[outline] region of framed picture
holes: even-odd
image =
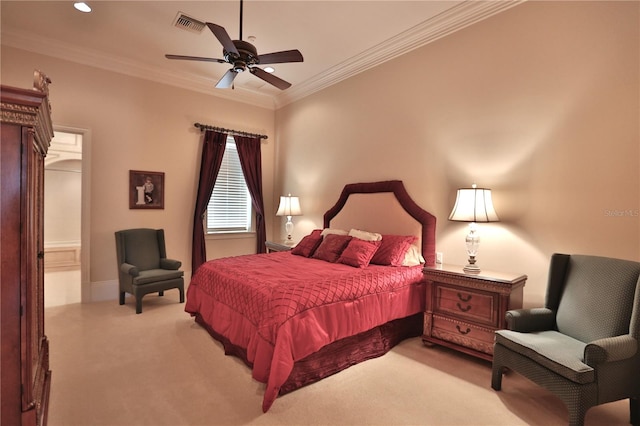
[[[130,170],[129,189],[129,199],[130,209],[164,209],[164,172],[155,172]]]

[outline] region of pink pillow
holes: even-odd
[[[291,252],[295,255],[299,255],[305,257],[310,257],[315,251],[322,241],[322,236],[321,234],[322,230],[313,230],[312,233],[306,236],[293,248]]]
[[[331,234],[324,236],[323,240],[312,256],[313,258],[323,260],[334,263],[338,260],[342,252],[352,238],[352,237],[345,235]]]
[[[382,242],[380,241],[367,241],[356,238],[352,238],[352,239],[342,253],[338,261],[340,263],[346,264],[354,267],[363,268],[367,266]]]
[[[389,235],[383,235],[380,247],[378,249],[375,253],[370,262],[374,264],[396,266],[402,266],[405,256],[411,245],[417,241],[417,236],[411,236]]]

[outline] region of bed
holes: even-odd
[[[421,261],[428,264],[435,263],[435,217],[421,208],[410,198],[401,181],[350,184],[345,186],[336,204],[325,213],[323,227],[306,236],[293,251],[239,256],[208,261],[196,270],[188,289],[185,310],[216,339],[222,343],[227,354],[239,357],[251,368],[253,379],[266,384],[262,408],[266,413],[278,396],[315,382],[365,360],[383,355],[403,339],[421,335],[425,299]]]

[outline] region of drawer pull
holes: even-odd
[[[462,305],[458,302],[456,305],[460,311],[465,312],[469,311],[471,309],[471,305],[469,305],[465,307],[461,306]]]
[[[469,293],[465,299],[461,293],[457,293],[458,298],[462,301],[465,302],[467,302],[471,300],[472,299],[472,295],[470,294]]]
[[[467,327],[466,330],[466,331],[461,330],[460,326],[458,325],[456,325],[456,328],[459,333],[463,335],[469,334],[468,333],[472,330],[471,329]]]

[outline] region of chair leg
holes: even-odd
[[[575,412],[573,412],[569,411],[569,426],[584,426],[584,417],[585,413]]]
[[[492,375],[491,386],[493,390],[500,391],[501,389],[502,380],[503,372],[503,367],[501,366],[493,366],[492,369]]]
[[[164,296],[164,291],[160,291],[158,292],[160,297]]]
[[[636,397],[633,397],[629,399],[630,409],[630,423],[634,426],[640,426],[640,398]]]
[[[142,313],[142,296],[136,296],[136,314],[138,314]]]
[[[120,305],[124,305],[125,301],[125,292],[120,291],[119,294],[119,303]]]
[[[184,303],[185,296],[184,295],[184,288],[179,288],[180,298],[180,303]]]
[[[586,413],[586,411],[583,407],[577,406],[572,407],[568,407],[569,415],[569,426],[584,426],[584,422]]]

